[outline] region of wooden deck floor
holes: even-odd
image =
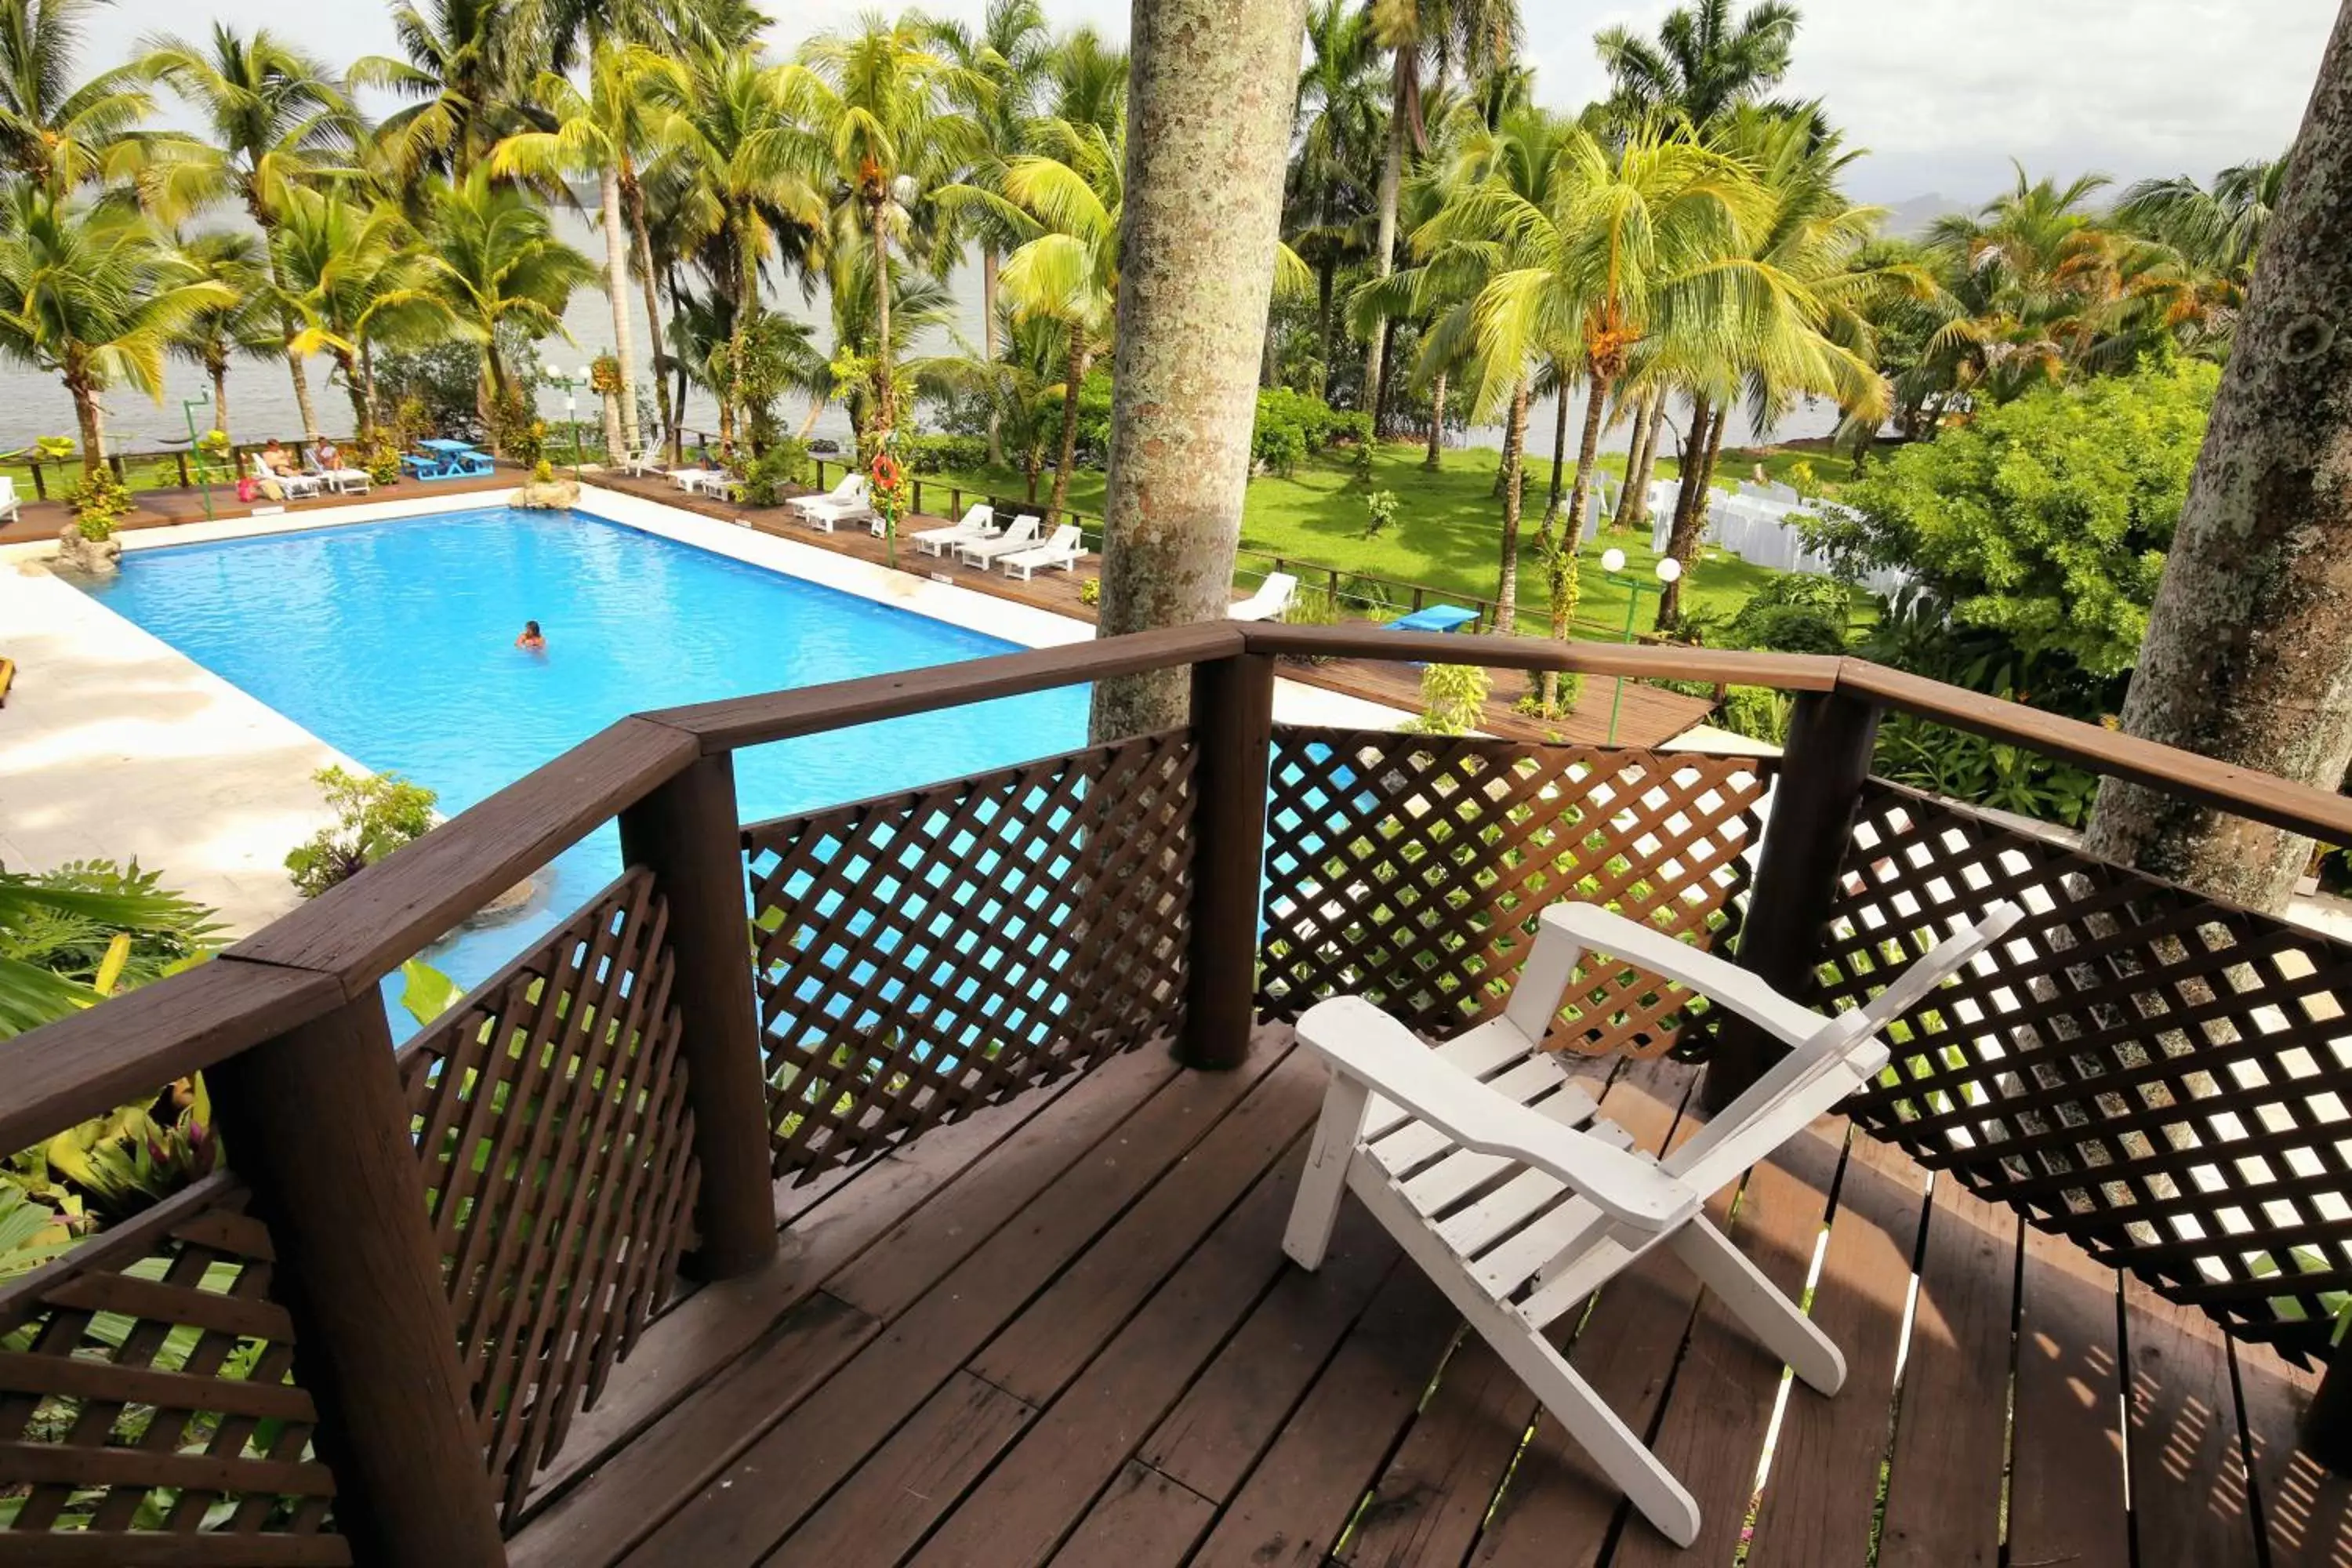
[[[1692,1487],[1707,1521],[1698,1546],[1682,1554],[1642,1524],[1354,1205],[1320,1274],[1288,1267],[1278,1243],[1322,1079],[1284,1029],[1264,1030],[1245,1068],[1220,1076],[1178,1071],[1155,1049],[935,1132],[856,1173],[779,1194],[791,1242],[770,1271],[689,1294],[655,1324],[547,1475],[512,1551],[516,1564],[1064,1565],[1709,1564],[1782,1565],[2352,1564],[2352,1492],[2293,1452],[2293,1418],[2308,1385],[2260,1350],[2237,1354],[2205,1325],[1970,1197],[1832,1121],[1716,1203],[1759,1266],[1793,1289],[1821,1254],[1812,1308],[1849,1356],[1849,1383],[1835,1400],[1794,1389],[1758,1485],[1782,1377],[1670,1262],[1656,1259],[1608,1288],[1574,1331],[1570,1358]],[[1691,1131],[1687,1068],[1595,1063],[1606,1113],[1654,1146]]]

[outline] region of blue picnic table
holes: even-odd
[[[404,454],[402,464],[416,479],[424,480],[487,475],[495,469],[492,458],[467,441],[446,438],[419,439],[420,453]]]
[[[1388,622],[1388,629],[1413,632],[1449,633],[1479,619],[1477,611],[1456,605],[1441,604],[1428,606]]]

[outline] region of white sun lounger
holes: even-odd
[[[323,492],[324,481],[316,476],[304,473],[280,473],[271,468],[259,453],[249,453],[247,459],[250,477],[258,483],[275,483],[279,486],[282,494],[289,500],[313,498]]]
[[[1072,524],[1058,526],[1046,542],[1002,556],[996,562],[1007,574],[1027,582],[1037,569],[1073,569],[1085,553],[1080,527]]]
[[[804,521],[812,521],[821,511],[864,505],[866,495],[866,480],[863,475],[853,472],[844,476],[832,490],[817,495],[796,498],[786,503],[789,510]]]
[[[964,542],[956,547],[961,560],[966,563],[978,566],[984,570],[998,558],[1035,546],[1042,523],[1038,515],[1021,514],[1002,534],[990,539]]]
[[[1296,596],[1298,584],[1297,579],[1289,574],[1270,573],[1250,597],[1229,606],[1228,619],[1239,621],[1280,620],[1287,612]]]
[[[644,477],[662,474],[660,448],[653,447],[632,449],[624,453],[617,466],[624,474],[632,477]]]
[[[993,537],[995,530],[992,508],[985,502],[972,504],[959,522],[947,527],[925,530],[909,536],[920,553],[941,557],[966,542],[979,542]]]
[[[1793,1003],[1727,962],[1592,903],[1561,902],[1544,910],[1537,941],[1502,1016],[1433,1048],[1362,997],[1328,999],[1299,1018],[1297,1037],[1328,1062],[1332,1075],[1283,1247],[1310,1271],[1325,1256],[1344,1191],[1351,1191],[1644,1516],[1674,1542],[1687,1547],[1700,1531],[1700,1512],[1689,1493],[1549,1341],[1543,1331],[1647,1252],[1661,1247],[1676,1257],[1765,1347],[1814,1390],[1834,1394],[1846,1372],[1840,1350],[1702,1213],[1703,1203],[1879,1073],[1890,1057],[1877,1032],[1982,952],[2021,917],[2015,904],[2000,903],[1908,966],[1867,1006],[1830,1017]],[[1588,951],[1683,984],[1759,1026],[1792,1049],[1725,1110],[1662,1160],[1634,1149],[1543,1043]]]

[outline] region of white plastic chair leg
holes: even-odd
[[[1347,1176],[1370,1103],[1370,1091],[1362,1083],[1335,1073],[1327,1091],[1284,1240],[1284,1252],[1308,1272],[1318,1268],[1327,1250],[1347,1188]]]
[[[1781,1357],[1800,1379],[1824,1394],[1834,1394],[1842,1385],[1847,1370],[1840,1349],[1718,1230],[1702,1216],[1684,1227],[1667,1242],[1679,1258],[1768,1350]]]

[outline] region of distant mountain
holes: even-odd
[[[1919,237],[1939,217],[1973,211],[1972,205],[1936,194],[1930,194],[1887,205],[1888,215],[1884,232],[1898,237]]]

